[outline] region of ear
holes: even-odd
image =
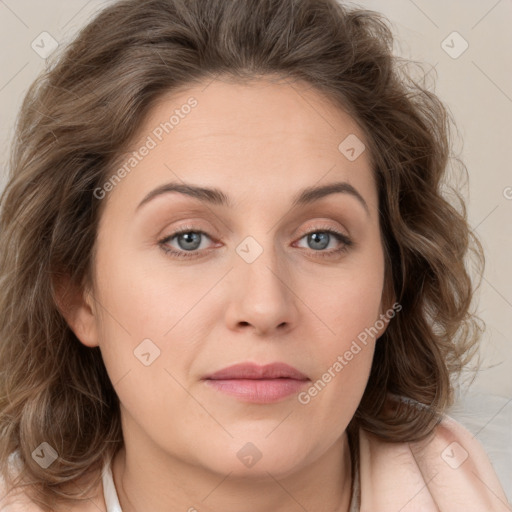
[[[99,345],[99,341],[97,321],[98,319],[96,304],[91,290],[85,287],[80,286],[73,282],[68,275],[61,275],[53,277],[53,293],[55,302],[58,309],[65,319],[69,326],[81,343],[91,348]]]

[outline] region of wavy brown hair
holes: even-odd
[[[97,227],[104,203],[96,198],[93,191],[107,180],[154,104],[166,93],[223,76],[243,83],[266,75],[305,82],[350,114],[363,129],[379,195],[380,227],[384,246],[387,296],[403,306],[377,344],[367,387],[348,432],[362,428],[391,443],[418,440],[432,434],[440,416],[453,401],[453,379],[474,356],[484,323],[470,309],[475,288],[466,256],[473,256],[480,276],[484,265],[483,249],[468,225],[464,200],[455,187],[448,201],[445,175],[453,160],[466,167],[451,155],[451,116],[438,97],[408,71],[409,62],[392,54],[393,38],[389,22],[378,13],[325,0],[126,0],[115,2],[97,14],[69,45],[51,56],[47,70],[37,78],[26,94],[18,119],[9,167],[9,180],[0,200],[0,470],[9,486],[26,486],[26,493],[46,511],[83,498],[94,483],[81,484],[123,446],[119,402],[104,365],[99,348],[86,348],[76,337],[59,311],[56,284],[65,275],[76,286],[94,289],[92,280]],[[31,453],[44,441],[57,450],[58,458],[46,469],[39,467]],[[18,480],[10,479],[8,457],[18,451],[21,470]],[[397,407],[388,407],[388,396],[404,397]]]

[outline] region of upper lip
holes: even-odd
[[[285,363],[279,362],[263,365],[248,362],[236,364],[227,367],[205,377],[205,379],[216,380],[241,379],[250,379],[254,380],[263,379],[271,379],[286,378],[300,380],[309,380],[308,377],[295,368]]]

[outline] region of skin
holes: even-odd
[[[250,404],[206,386],[203,376],[236,363],[249,361],[261,364],[279,361],[292,365],[316,382],[366,327],[373,326],[390,305],[383,302],[384,256],[378,218],[378,197],[367,150],[351,162],[337,147],[351,133],[364,142],[364,135],[353,119],[310,86],[258,79],[242,85],[219,79],[162,97],[145,122],[132,149],[138,149],[157,126],[194,96],[199,104],[109,193],[99,225],[94,272],[94,288],[81,293],[64,314],[79,340],[88,347],[99,346],[111,380],[120,399],[125,446],[113,461],[113,475],[123,511],[241,511],[347,511],[351,495],[350,455],[345,430],[355,412],[367,383],[376,341],[386,326],[307,404],[301,404],[295,394],[271,404]],[[210,204],[176,192],[160,195],[135,210],[148,192],[171,181],[219,188],[233,201],[233,208]],[[165,253],[159,241],[186,226],[208,234],[202,235],[199,256],[183,259]],[[330,194],[306,206],[291,208],[291,200],[301,189],[342,181],[350,183],[366,201],[368,212],[355,197],[347,193]],[[316,250],[307,233],[325,233],[326,229],[339,230],[354,242],[346,251],[322,259],[321,254],[344,246],[331,235],[327,248]],[[134,349],[147,337],[160,349],[160,355],[147,367],[134,356]],[[264,251],[250,264],[235,251],[247,236],[253,237]],[[242,464],[236,453],[250,441],[262,455],[252,468]],[[165,245],[183,253],[187,250],[183,238],[176,237]]]

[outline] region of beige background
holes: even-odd
[[[480,294],[479,310],[488,327],[482,346],[482,368],[470,390],[461,394],[452,412],[484,445],[512,502],[512,272],[510,268],[510,256],[512,252],[512,97],[512,0],[506,0],[362,0],[353,4],[384,13],[390,20],[397,38],[396,51],[404,57],[427,63],[427,68],[435,67],[428,76],[436,79],[435,91],[448,105],[457,123],[460,136],[456,149],[468,167],[470,178],[469,187],[465,189],[471,226],[480,236],[486,250],[487,266]],[[31,48],[31,43],[45,30],[62,45],[66,43],[101,6],[109,3],[96,0],[0,0],[0,105],[2,116],[0,131],[0,188],[5,184],[7,155],[18,108],[28,86],[45,65],[45,61]],[[467,43],[468,49],[458,55]]]

